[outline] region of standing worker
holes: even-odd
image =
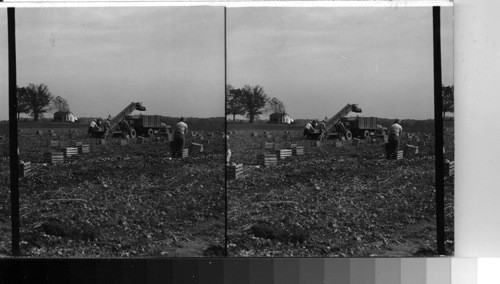
[[[226,142],[226,165],[230,165],[230,159],[232,154],[230,148],[229,140],[229,136],[227,135],[225,136]]]
[[[400,126],[401,120],[396,118],[394,124],[390,127],[389,131],[389,135],[388,142],[386,145],[386,149],[387,159],[397,159],[397,152],[399,151],[400,141],[401,136],[402,138],[403,130],[401,124]]]
[[[111,128],[110,120],[109,116],[106,121],[104,123],[105,138],[109,135],[111,134],[109,133]]]
[[[120,122],[120,128],[124,137],[124,138],[128,138],[130,131],[130,127],[128,122],[124,119]]]
[[[340,140],[342,140],[343,136],[346,140],[347,139],[346,134],[346,129],[344,125],[340,119],[335,123],[335,128],[337,132],[339,141]]]
[[[174,137],[173,142],[172,157],[182,157],[182,152],[184,148],[185,138],[186,133],[187,134],[188,130],[188,126],[184,121],[184,117],[179,118],[179,122],[175,125],[174,130]]]
[[[327,120],[323,120],[319,125],[320,136],[320,140],[322,140],[327,137],[323,137],[326,135],[326,126],[325,121]]]

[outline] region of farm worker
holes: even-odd
[[[177,156],[182,157],[182,152],[184,148],[185,138],[186,133],[187,134],[188,130],[188,126],[184,121],[184,117],[179,118],[179,122],[175,125],[174,130],[173,148],[174,148],[172,152],[172,157],[173,157]]]
[[[102,123],[101,119],[98,119],[96,123],[98,128],[101,128],[102,127]]]
[[[320,138],[323,139],[323,135],[327,134],[326,133],[326,126],[325,121],[323,121],[319,124]]]
[[[120,129],[122,132],[124,137],[126,138],[128,135],[130,131],[130,128],[128,122],[124,119],[120,122],[119,126],[120,124]]]
[[[401,124],[400,126],[401,121],[400,119],[396,119],[389,129],[389,137],[388,142],[386,145],[386,149],[387,159],[396,159],[397,157],[397,153],[399,150],[400,143],[400,139],[403,133],[403,130]]]
[[[106,134],[107,136],[107,134],[110,130],[111,128],[110,119],[108,118],[104,123],[104,130]]]
[[[90,124],[88,130],[88,134],[91,134],[99,130],[99,128],[97,126],[96,119],[93,119]]]
[[[226,140],[226,164],[229,165],[230,165],[230,161],[231,155],[232,154],[230,148],[229,140],[229,136],[227,135],[225,136]]]
[[[338,134],[338,138],[341,139],[346,136],[346,129],[344,125],[341,121],[340,119],[336,121],[335,128]]]
[[[313,126],[313,122],[311,121],[310,121],[306,123],[304,130],[303,136],[305,136],[308,140],[310,136],[309,134],[312,132],[315,132],[315,130]]]
[[[168,132],[167,131],[167,125],[165,123],[161,123],[160,125],[159,132],[164,133]]]

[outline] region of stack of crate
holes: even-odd
[[[297,144],[296,143],[286,142],[285,144],[285,148],[290,149],[296,148],[297,146]]]
[[[78,154],[78,148],[74,147],[68,147],[64,148],[64,154],[66,158],[73,156]]]
[[[276,152],[278,159],[285,159],[287,157],[291,157],[292,155],[292,150],[290,149],[278,149],[280,150],[276,150]]]
[[[260,154],[257,156],[257,160],[258,164],[265,166],[277,165],[277,156],[274,154]]]
[[[418,154],[418,146],[415,146],[407,144],[404,148],[404,157],[410,158],[416,156],[414,155]]]
[[[20,177],[29,177],[27,176],[31,175],[31,163],[29,162],[20,162],[18,168]]]
[[[203,152],[203,145],[201,144],[195,143],[191,143],[188,150],[189,154],[189,155],[193,156],[198,155],[202,152]]]
[[[454,175],[454,161],[445,161],[444,166],[444,176],[449,176],[447,177]]]
[[[226,178],[229,179],[237,179],[243,175],[243,164],[238,164],[236,165],[232,165],[226,166]]]
[[[184,148],[182,152],[182,158],[185,158],[189,156],[189,150],[188,148]]]
[[[49,163],[54,164],[60,164],[64,163],[64,153],[62,152],[47,152],[45,153],[44,154],[44,160]]]
[[[304,155],[304,147],[302,146],[296,146],[296,147],[292,149],[292,154],[296,156],[303,155]]]
[[[81,154],[89,153],[90,152],[90,148],[88,144],[83,144],[79,146],[78,147],[78,152]]]

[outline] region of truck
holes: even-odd
[[[349,141],[354,137],[367,138],[371,136],[378,135],[387,135],[387,128],[378,125],[378,119],[375,117],[348,117],[346,116],[352,112],[357,113],[361,113],[362,109],[356,104],[348,104],[344,107],[337,113],[325,122],[326,126],[326,131],[323,138],[330,137],[338,137],[335,128],[335,123],[339,120],[343,123],[346,128],[346,137]]]
[[[361,117],[357,116],[355,117],[345,117],[341,118],[341,122],[345,125],[346,129],[351,133],[347,133],[346,136],[350,136],[350,138],[354,137],[358,137],[362,139],[366,139],[372,136],[379,135],[387,135],[387,128],[383,127],[378,124],[378,117]]]
[[[129,125],[128,135],[132,138],[134,138],[138,135],[150,136],[154,134],[167,135],[171,132],[171,126],[166,125],[165,130],[161,128],[161,124],[165,122],[167,118],[157,115],[131,115],[135,110],[140,111],[146,111],[146,109],[141,102],[132,102],[119,113],[116,116],[109,119],[110,123],[110,129],[107,131],[101,128],[97,131],[90,132],[89,136],[98,138],[103,137],[105,138],[109,136],[124,134],[119,124],[126,120]]]
[[[158,115],[141,115],[131,115],[125,116],[125,119],[129,124],[130,129],[129,134],[131,138],[135,138],[137,136],[144,136],[148,137],[154,135],[154,134],[162,136],[163,135],[168,136],[171,132],[171,126],[166,124],[166,117]],[[165,124],[165,128],[163,130],[161,127],[162,122]]]

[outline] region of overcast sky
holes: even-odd
[[[45,83],[53,95],[66,98],[75,116],[114,116],[132,101],[141,101],[148,110],[143,114],[157,114],[169,116],[211,117],[224,115],[224,7],[134,7],[130,8],[39,8],[16,9],[16,31],[18,86],[25,86],[30,83]],[[1,20],[2,37],[6,33],[5,20]],[[6,46],[2,40],[0,50],[5,54]],[[6,119],[7,115],[2,111],[0,119]],[[2,61],[2,73],[5,66]]]
[[[432,7],[401,8],[232,8],[227,10],[227,65],[228,83],[237,89],[247,85],[261,85],[269,97],[277,97],[285,103],[288,113],[294,118],[322,118],[333,115],[348,103],[358,103],[363,110],[363,116],[373,116],[387,118],[403,118],[426,119],[434,117],[433,80]],[[453,84],[453,61],[452,8],[442,7],[442,39],[443,83],[447,85]]]

